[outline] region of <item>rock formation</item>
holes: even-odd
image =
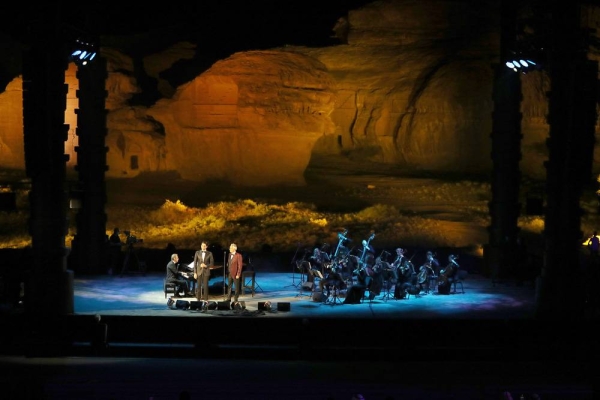
[[[130,99],[142,90],[133,77],[134,65],[129,57],[103,48],[109,67],[107,110],[108,177],[132,177],[143,171],[178,171],[183,178],[197,181],[222,180],[241,185],[298,185],[304,182],[303,173],[313,155],[343,155],[353,160],[393,164],[408,170],[486,174],[491,170],[490,144],[493,104],[492,97],[493,65],[499,63],[499,11],[497,1],[470,2],[389,0],[373,2],[340,18],[331,31],[341,44],[319,48],[286,46],[265,51],[247,51],[235,53],[177,87],[171,86],[163,76],[176,62],[193,56],[194,46],[184,42],[159,54],[146,57],[143,63],[147,76],[156,82],[156,91],[164,97],[150,107],[130,104]],[[522,174],[539,180],[545,178],[546,140],[548,134],[546,94],[549,86],[544,70],[523,75]],[[19,168],[23,164],[20,81],[15,79],[0,96],[0,167]],[[596,9],[589,8],[584,17],[589,27],[599,26]],[[76,99],[70,99],[68,113]]]
[[[330,119],[334,106],[334,82],[323,65],[315,59],[296,53],[280,51],[256,51],[235,54],[228,59],[219,62],[191,82],[179,88],[173,99],[162,100],[147,113],[165,127],[168,168],[176,169],[184,178],[194,180],[224,180],[237,184],[253,186],[271,184],[304,184],[303,173],[308,164],[314,143],[323,135],[334,133],[335,128]]]

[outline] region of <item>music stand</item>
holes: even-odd
[[[291,287],[301,287],[302,282],[298,283],[300,284],[295,284],[295,268],[300,268],[299,261],[297,261],[297,258],[298,252],[300,248],[300,243],[298,243],[298,246],[291,262],[292,268],[292,284],[290,285],[285,286],[284,288]]]
[[[310,262],[306,261],[301,261],[298,267],[300,268],[301,272],[301,282],[299,286],[299,290],[297,295],[295,296],[297,297],[305,295],[309,296],[313,293],[309,294],[303,292],[304,287],[303,282],[304,284],[303,275],[304,277],[303,271],[306,266],[308,271],[312,271],[311,270]]]
[[[254,290],[256,291],[261,290],[259,291],[264,292],[263,290],[258,283],[256,279],[256,271],[250,257],[248,257],[248,266],[250,270],[254,272]]]
[[[339,284],[333,284],[331,289],[332,295],[327,298],[324,304],[328,304],[333,306],[337,304],[343,304],[343,302],[339,297]]]

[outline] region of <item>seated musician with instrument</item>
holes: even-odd
[[[334,267],[329,269],[326,276],[319,281],[320,292],[324,294],[323,299],[324,303],[331,295],[331,291],[334,290],[346,289],[347,286],[338,270]]]
[[[395,275],[398,283],[402,284],[410,281],[415,273],[414,267],[411,261],[406,258],[405,254],[406,250],[399,247],[396,250],[396,258],[392,264],[392,267],[395,272]]]
[[[195,295],[190,292],[189,286],[187,280],[180,278],[180,274],[178,270],[178,265],[179,259],[178,254],[175,253],[171,255],[171,259],[167,266],[167,270],[166,283],[175,283],[175,293],[174,297],[192,297]]]
[[[420,267],[417,277],[417,282],[427,294],[430,290],[431,279],[438,276],[436,272],[439,271],[440,266],[439,262],[435,257],[432,251],[427,251],[426,256],[426,260],[424,264]]]
[[[438,294],[449,294],[452,282],[455,277],[459,267],[458,263],[456,262],[457,256],[451,254],[448,258],[448,263],[445,268],[441,269],[439,274],[438,285]]]

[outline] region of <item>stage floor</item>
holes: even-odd
[[[382,293],[370,302],[330,305],[312,300],[310,291],[301,290],[300,275],[280,272],[256,273],[256,295],[246,292],[239,300],[245,302],[246,310],[217,310],[204,312],[169,308],[163,290],[163,274],[85,277],[76,277],[74,281],[74,314],[67,325],[74,339],[63,355],[44,354],[48,347],[23,334],[23,355],[16,348],[22,342],[17,340],[0,360],[1,383],[11,398],[36,399],[176,399],[185,390],[193,398],[211,399],[240,398],[249,399],[347,400],[359,392],[368,400],[431,399],[497,400],[507,391],[515,398],[554,400],[562,399],[589,400],[593,398],[593,331],[588,327],[582,332],[572,324],[562,324],[559,330],[555,321],[535,329],[529,323],[534,312],[535,290],[532,285],[519,286],[513,283],[495,283],[477,274],[469,274],[464,282],[464,293],[445,295],[429,294],[402,300],[382,299]],[[97,348],[93,344],[96,313],[108,328],[108,348]],[[258,302],[289,303],[290,311],[260,311]],[[218,302],[224,300],[223,293],[210,295],[210,300]],[[222,277],[211,278],[211,288],[223,283]]]
[[[463,282],[464,294],[458,284],[458,293],[441,295],[434,292],[404,299],[393,299],[393,288],[388,299],[383,290],[371,301],[364,299],[358,304],[344,303],[346,294],[343,290],[336,301],[322,302],[308,289],[303,288],[304,275],[276,272],[256,272],[254,297],[248,289],[238,299],[245,304],[245,310],[238,314],[246,316],[250,313],[264,318],[309,317],[344,318],[405,318],[430,319],[530,319],[534,310],[535,290],[532,284],[520,285],[513,283],[496,283],[478,274],[468,274]],[[170,316],[203,318],[224,315],[216,311],[209,311],[174,309],[168,307],[163,288],[164,274],[151,273],[143,275],[76,277],[74,283],[74,314],[89,314],[135,316]],[[213,277],[209,284],[211,288],[210,301],[220,302],[225,300],[222,290],[223,277]],[[271,302],[272,311],[259,312],[259,302]],[[277,303],[289,303],[289,311],[277,311]],[[196,298],[182,298],[193,302]]]

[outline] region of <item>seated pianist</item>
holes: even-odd
[[[178,274],[187,281],[190,289],[191,293],[195,293],[196,287],[196,279],[194,279],[193,266],[193,262],[189,264],[184,264],[182,263],[178,264]]]

